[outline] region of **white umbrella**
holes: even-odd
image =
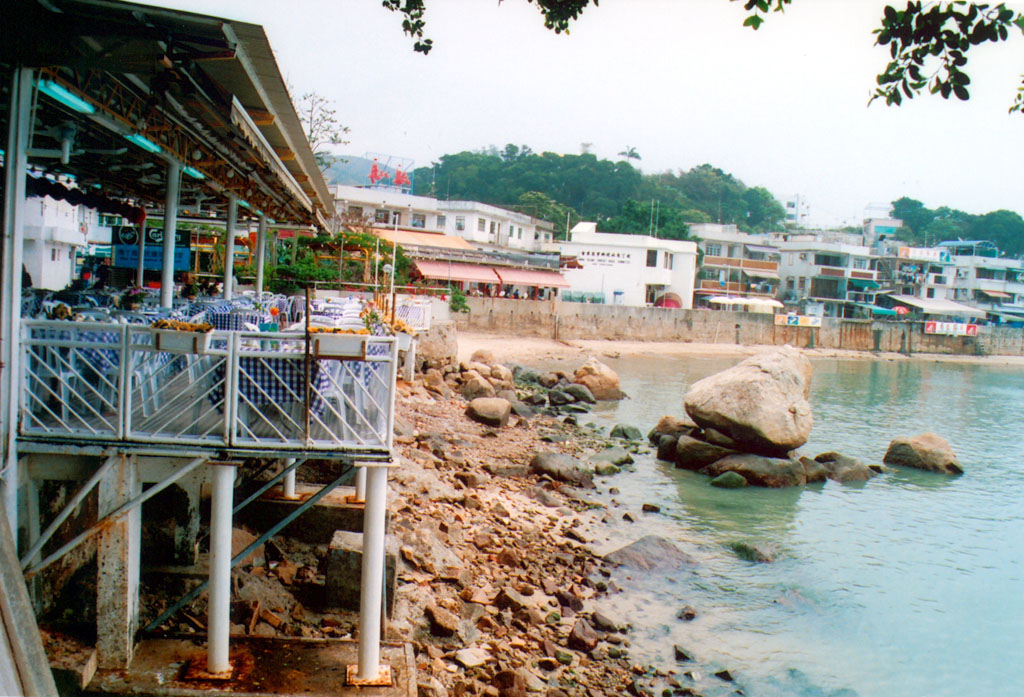
[[[709,303],[724,304],[729,304],[746,305],[750,302],[745,298],[721,296],[714,296],[709,299]]]

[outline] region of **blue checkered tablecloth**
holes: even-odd
[[[81,330],[69,325],[68,329],[32,328],[32,338],[56,341],[67,341],[86,342],[92,345],[87,347],[76,347],[75,353],[90,365],[87,366],[98,372],[103,373],[117,369],[120,363],[121,347],[121,335],[117,332],[108,332],[93,330]],[[103,348],[97,344],[110,345],[110,348]],[[70,352],[62,350],[65,354]]]
[[[297,358],[277,358],[243,357],[239,359],[239,393],[248,402],[259,407],[269,404],[281,404],[303,402],[305,398],[304,383],[304,360],[301,354],[296,354]],[[311,392],[310,409],[321,414],[326,407],[322,396],[332,387],[328,371],[321,361],[312,359],[310,365],[310,376]],[[219,405],[224,398],[224,375],[225,367],[223,363],[214,370],[215,387],[210,394],[210,401]]]
[[[207,310],[207,320],[216,330],[227,331],[244,331],[246,322],[257,326],[264,323],[270,323],[273,319],[269,312],[261,312],[254,310],[251,312],[221,312]]]

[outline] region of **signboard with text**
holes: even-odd
[[[821,327],[822,319],[820,316],[813,316],[789,314],[775,314],[775,324],[779,325],[803,327]]]
[[[978,334],[978,325],[953,322],[945,322],[930,321],[925,322],[924,331],[927,334],[958,336],[971,336],[976,337]]]
[[[112,266],[119,268],[137,268],[139,259],[139,230],[133,226],[112,227],[113,257]],[[144,270],[159,270],[163,268],[163,229],[147,228],[144,249]],[[175,236],[174,271],[188,271],[191,267],[191,252],[190,245],[191,233],[187,231],[177,230]]]

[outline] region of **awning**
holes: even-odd
[[[848,285],[852,285],[855,289],[862,290],[876,290],[880,288],[880,284],[872,280],[852,278],[848,279]]]
[[[783,303],[771,298],[747,298],[747,304],[754,306],[761,306],[780,309],[784,307]]]
[[[708,303],[722,304],[749,305],[750,302],[747,298],[739,297],[716,296],[708,299]]]
[[[742,271],[745,275],[752,277],[779,280],[779,275],[776,271],[757,269],[753,269],[743,268]]]
[[[571,286],[562,275],[555,271],[504,268],[495,266],[494,271],[504,285],[522,285],[534,287],[550,287],[567,288]]]
[[[402,247],[411,246],[466,250],[476,250],[469,242],[461,238],[437,233],[415,232],[407,230],[380,229],[372,231],[383,240],[396,243]]]
[[[414,264],[418,272],[425,278],[440,280],[445,280],[487,283],[500,283],[500,279],[491,267],[472,264],[437,261],[415,260]]]
[[[960,315],[978,317],[984,317],[986,312],[956,302],[944,299],[925,299],[912,296],[894,294],[889,296],[892,300],[921,309],[925,315]]]
[[[777,248],[766,246],[750,244],[746,244],[745,247],[748,251],[754,252],[758,252],[770,254],[778,253],[779,251]]]
[[[990,297],[995,298],[1000,298],[1002,299],[1007,298],[1012,298],[1012,295],[1001,291],[987,290],[981,290],[981,292]]]
[[[855,302],[854,305],[864,308],[870,311],[870,313],[874,315],[893,316],[898,316],[898,313],[894,310],[877,306],[872,304]]]

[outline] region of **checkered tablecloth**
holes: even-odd
[[[304,401],[304,361],[300,353],[298,358],[275,358],[243,357],[239,359],[239,394],[248,402],[259,407],[269,404],[284,404]],[[331,386],[329,374],[322,361],[313,359],[310,364],[310,409],[320,414],[326,409],[323,397]],[[219,405],[224,398],[224,376],[225,366],[222,362],[214,371],[216,387],[210,392],[210,401]]]
[[[259,312],[255,310],[251,312],[227,312],[207,311],[207,320],[216,330],[227,331],[243,331],[246,323],[258,326],[264,323],[270,323],[273,319],[269,312]]]
[[[32,338],[53,341],[66,341],[87,342],[92,345],[85,347],[76,347],[75,353],[89,364],[87,366],[100,373],[106,373],[117,369],[120,363],[121,347],[121,335],[117,332],[108,332],[93,330],[80,330],[72,326],[66,329],[32,328]],[[103,348],[97,344],[109,344],[111,348]],[[62,347],[61,354],[69,353]]]

